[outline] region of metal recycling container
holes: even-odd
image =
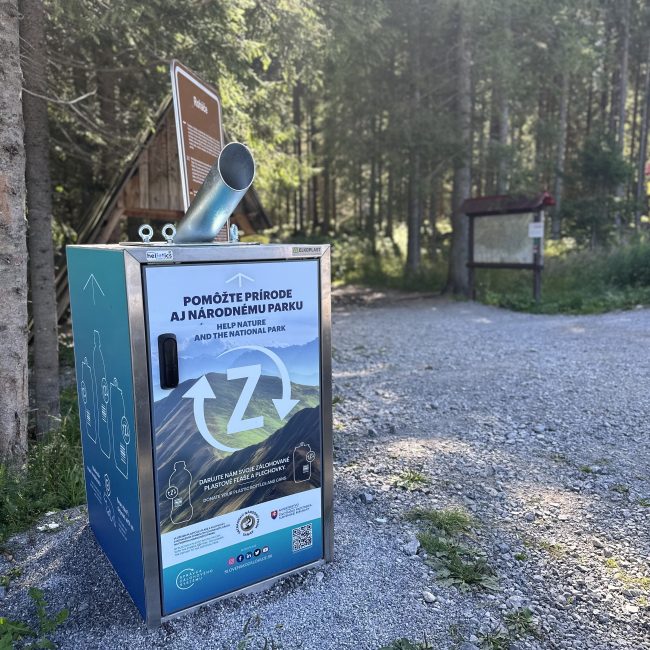
[[[68,246],[69,282],[89,521],[98,541],[149,627],[180,613],[234,593],[264,588],[283,576],[331,560],[333,541],[332,488],[330,246],[256,245],[144,244]]]

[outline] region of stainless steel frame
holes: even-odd
[[[139,495],[146,609],[147,616],[146,623],[149,628],[159,627],[161,620],[161,593],[157,527],[156,494],[154,484],[153,441],[151,430],[151,420],[148,361],[141,265],[138,261],[127,252],[124,257],[126,274],[129,326],[131,345],[132,368],[137,446]]]
[[[232,596],[264,590],[285,577],[318,566],[333,559],[333,469],[331,355],[331,262],[329,245],[312,246],[229,244],[196,244],[180,245],[154,244],[119,244],[100,247],[120,250],[124,252],[131,347],[137,445],[139,489],[147,626],[153,629],[166,621],[210,603]],[[149,382],[150,377],[146,333],[145,302],[142,267],[146,264],[157,265],[171,265],[179,263],[244,262],[301,259],[318,259],[320,271],[320,324],[322,455],[322,511],[324,543],[324,559],[307,565],[163,617],[155,487]],[[153,251],[168,251],[164,262],[150,262],[147,254]]]

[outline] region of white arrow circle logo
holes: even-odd
[[[249,404],[261,375],[261,364],[227,369],[227,379],[247,379],[228,423],[227,430],[228,435],[263,427],[265,422],[263,416],[252,418],[243,418],[244,414]],[[221,444],[209,431],[205,417],[204,403],[206,399],[217,398],[207,378],[204,374],[183,396],[183,398],[193,399],[194,418],[198,429],[204,440],[217,449],[227,453],[231,453],[241,449]],[[263,346],[250,345],[232,348],[222,353],[220,357],[235,351],[250,350],[261,352],[270,358],[278,369],[282,383],[282,398],[272,399],[280,420],[284,419],[300,401],[291,398],[291,382],[287,368],[278,355]]]

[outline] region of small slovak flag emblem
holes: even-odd
[[[271,512],[271,516],[274,521],[277,517],[278,515],[278,510],[274,510]]]

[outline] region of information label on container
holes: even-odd
[[[320,365],[319,263],[313,260],[145,267],[149,336],[158,517],[161,552],[164,615],[225,594],[323,558],[321,471],[322,447]],[[162,334],[173,334],[177,340],[179,385],[172,389],[161,389],[157,338]]]

